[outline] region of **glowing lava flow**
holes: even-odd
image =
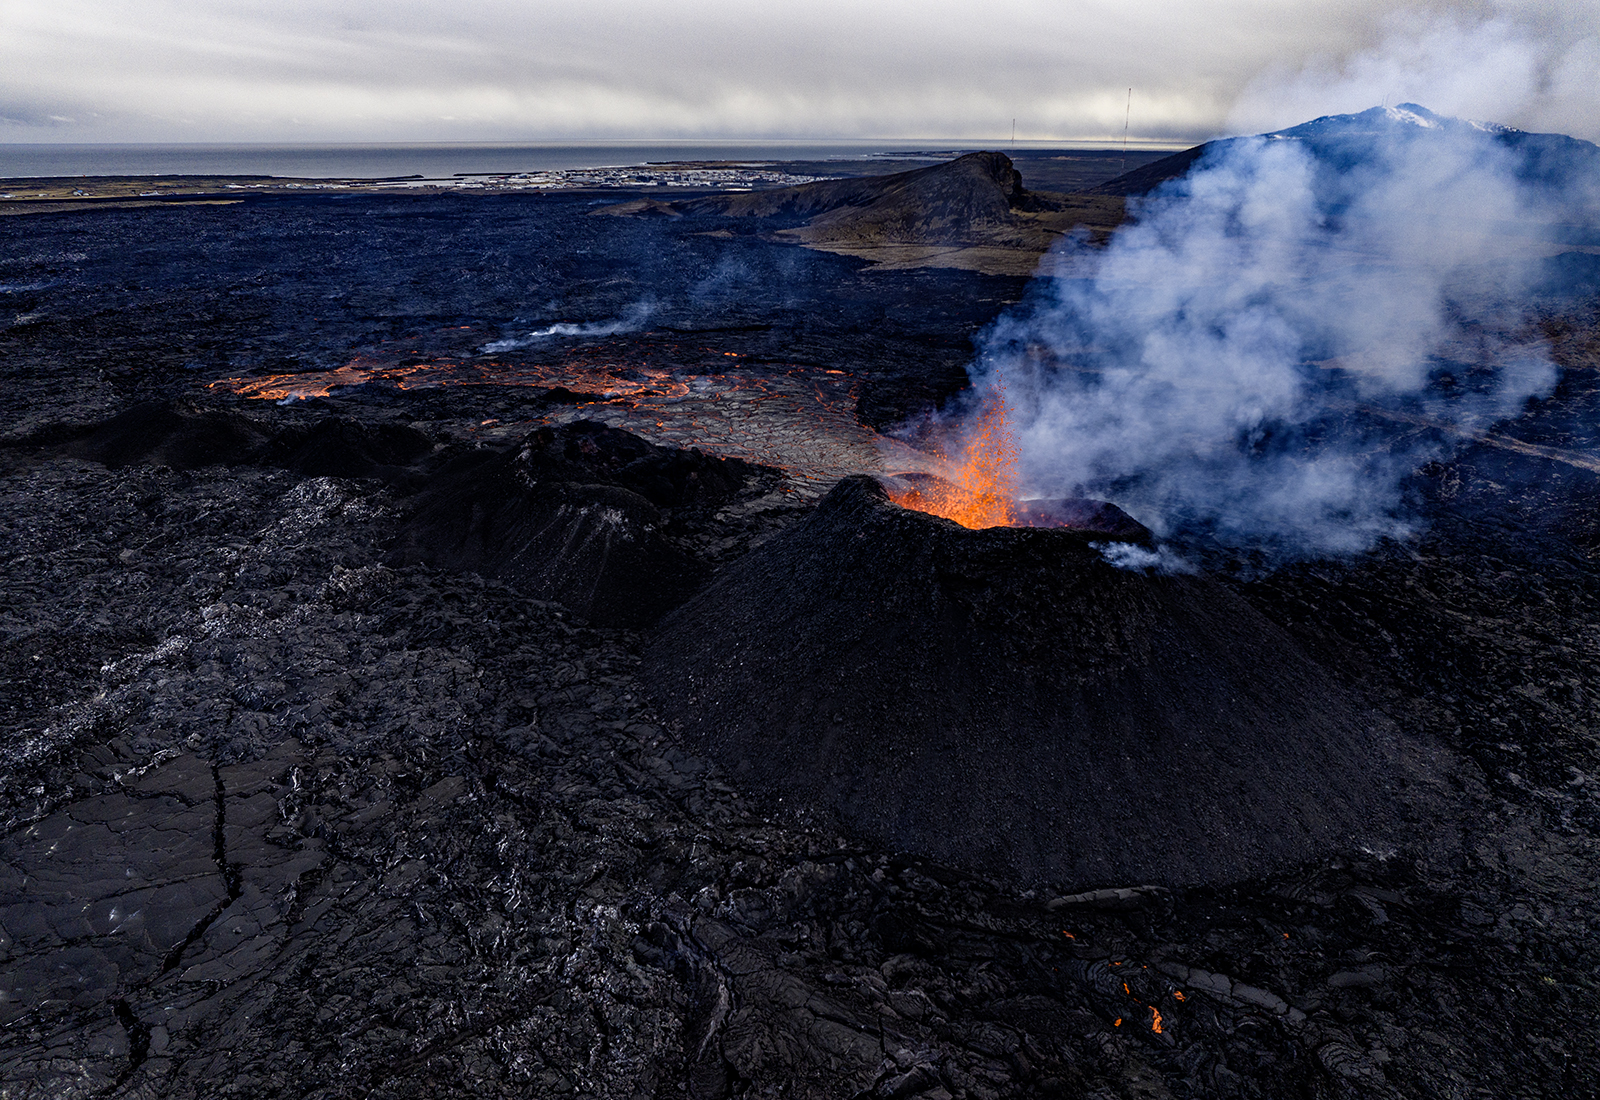
[[[948,433],[938,450],[947,468],[941,473],[942,484],[921,485],[911,490],[890,492],[891,499],[900,506],[937,515],[973,529],[1012,525],[1016,518],[1015,508],[1017,447],[1009,423],[1010,412],[1003,387],[997,385],[987,392],[976,414]]]
[[[901,506],[942,516],[971,528],[1042,524],[1014,501],[1016,450],[1009,424],[1010,411],[1003,389],[989,389],[971,416],[936,429],[932,444],[883,437],[856,419],[858,385],[846,371],[764,362],[760,370],[747,369],[740,353],[669,346],[657,348],[672,364],[652,366],[636,360],[638,349],[603,347],[579,349],[555,363],[413,358],[409,346],[360,354],[335,370],[218,378],[209,384],[249,398],[287,402],[340,395],[350,388],[372,385],[400,392],[459,386],[530,387],[545,390],[549,399],[534,419],[550,424],[591,418],[667,447],[691,447],[776,467],[787,475],[790,490],[816,500],[844,476],[901,471],[914,485],[890,493]],[[493,420],[477,425],[505,435],[513,428]],[[739,370],[727,370],[728,360],[738,360]]]
[[[358,357],[345,366],[329,371],[250,377],[223,378],[210,383],[211,388],[224,387],[245,397],[288,401],[331,396],[338,389],[381,382],[402,390],[468,385],[549,387],[559,385],[577,396],[605,400],[648,396],[683,397],[689,393],[689,386],[669,370],[611,364],[568,364],[507,368],[495,362],[464,363],[445,359],[403,366]]]

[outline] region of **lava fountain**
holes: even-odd
[[[935,459],[938,475],[923,472],[890,474],[878,479],[890,501],[904,509],[940,517],[971,530],[1010,527],[1070,528],[1109,539],[1153,546],[1151,531],[1112,503],[1085,498],[1021,499],[1017,468],[1019,448],[1011,426],[1011,410],[1003,384],[994,382],[984,391],[975,413],[963,419],[941,423],[917,444]]]
[[[996,383],[985,392],[975,416],[943,429],[933,443],[933,450],[946,466],[941,478],[920,480],[909,488],[889,488],[890,499],[901,507],[944,517],[972,530],[1017,524],[1017,446],[1010,425],[1010,410],[1003,384]]]

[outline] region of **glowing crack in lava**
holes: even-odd
[[[945,465],[940,477],[907,490],[891,490],[889,496],[899,506],[936,515],[973,529],[1015,525],[1017,521],[1017,445],[1010,426],[1010,411],[1003,385],[996,384],[987,390],[975,414],[941,432],[933,447]]]

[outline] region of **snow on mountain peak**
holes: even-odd
[[[1495,123],[1441,116],[1418,104],[1408,102],[1393,106],[1374,107],[1362,112],[1324,116],[1296,126],[1262,135],[1269,138],[1308,138],[1385,133],[1400,127],[1445,131],[1473,130],[1493,134],[1516,133],[1514,128]]]
[[[1395,122],[1413,125],[1428,129],[1442,129],[1440,117],[1418,104],[1407,103],[1392,107],[1381,108],[1388,119]]]

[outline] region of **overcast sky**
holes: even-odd
[[[1290,125],[1319,115],[1411,100],[1445,113],[1600,139],[1600,0],[1507,0],[1417,5],[1395,13],[1375,0],[760,0],[0,0],[0,141],[522,141],[636,138],[1009,138],[1013,117],[1020,139],[1120,137],[1131,85],[1133,137],[1184,141]]]

